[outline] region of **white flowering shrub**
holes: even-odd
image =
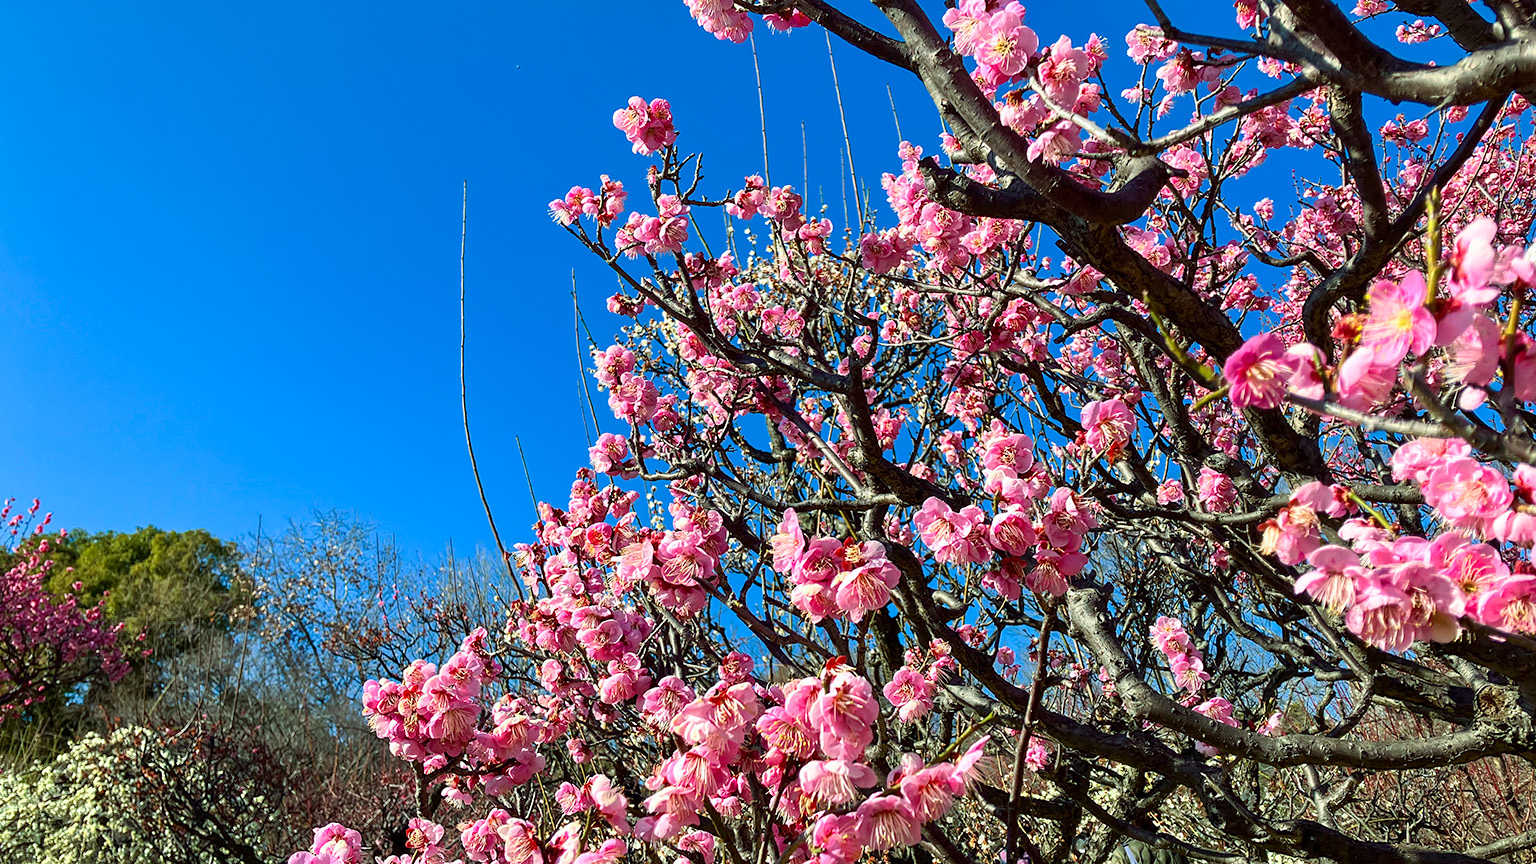
[[[264,749],[225,733],[219,725],[202,721],[176,729],[155,730],[139,726],[122,727],[106,736],[88,733],[48,764],[0,776],[0,860],[67,864],[78,861],[105,864],[222,864],[233,861],[258,864],[279,859],[274,851],[288,844],[285,773]]]
[[[146,864],[163,860],[143,832],[130,796],[132,789],[123,754],[139,748],[148,730],[133,726],[112,732],[107,738],[90,732],[53,760],[33,770],[10,771],[0,776],[0,860],[57,863],[100,862],[104,864]]]

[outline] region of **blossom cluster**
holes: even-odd
[[[976,775],[986,740],[975,742],[958,760],[929,762],[910,752],[883,779],[867,761],[881,707],[875,686],[840,659],[828,662],[820,675],[769,686],[755,679],[753,659],[738,652],[722,659],[717,682],[700,694],[675,674],[655,680],[637,656],[655,623],[629,605],[638,590],[677,613],[692,608],[681,596],[684,581],[701,579],[725,550],[720,516],[675,502],[673,531],[641,528],[634,519],[634,493],[595,487],[590,469],[581,469],[567,511],[541,507],[540,545],[520,547],[525,573],[543,595],[518,607],[507,635],[548,657],[538,669],[542,696],[503,698],[490,707],[490,729],[476,728],[484,692],[499,670],[488,653],[485,631],[476,631],[440,669],[422,660],[409,664],[400,682],[368,682],[363,711],[399,757],[448,772],[445,797],[464,802],[475,787],[499,795],[534,776],[545,764],[533,748],[564,737],[574,762],[588,759],[587,745],[572,734],[581,719],[611,720],[632,707],[657,738],[676,747],[650,771],[639,817],[631,826],[628,795],[604,774],[558,787],[553,796],[565,816],[592,814],[608,827],[604,840],[576,821],[556,830],[497,808],[460,826],[460,841],[466,861],[601,864],[623,857],[631,837],[713,857],[715,837],[701,826],[702,813],[739,816],[764,788],[783,824],[774,829],[781,848],[805,833],[803,860],[848,864],[868,849],[881,850],[918,843],[922,825],[944,815]],[[831,618],[850,619],[884,606],[899,575],[881,545],[805,537],[792,511],[772,543],[775,566],[795,576]],[[913,723],[933,705],[935,688],[954,661],[943,642],[907,654],[907,665],[883,688],[901,720]],[[442,826],[417,819],[409,834],[412,853],[391,863],[441,861],[447,853]],[[333,825],[298,862],[345,861],[352,835]],[[609,675],[594,683],[592,669],[606,663]]]
[[[737,652],[723,658],[716,683],[700,694],[674,674],[655,681],[634,653],[654,624],[626,610],[621,600],[639,588],[674,613],[691,614],[702,609],[726,540],[719,514],[674,503],[674,529],[664,532],[634,525],[631,494],[597,490],[583,468],[566,512],[544,508],[541,549],[524,548],[524,562],[535,564],[549,595],[523,606],[515,634],[520,642],[562,655],[579,649],[587,660],[608,660],[610,675],[594,688],[582,680],[587,662],[545,660],[546,715],[566,725],[579,716],[609,717],[619,702],[632,704],[649,728],[678,747],[651,770],[635,837],[713,855],[715,836],[701,829],[701,814],[712,811],[728,818],[741,814],[758,788],[776,790],[773,803],[785,823],[778,841],[787,846],[796,831],[808,830],[807,852],[826,864],[854,861],[864,850],[916,844],[922,824],[943,815],[973,776],[985,748],[980,741],[958,761],[929,764],[913,753],[882,781],[866,760],[880,709],[874,685],[841,662],[830,662],[821,675],[771,687],[754,680],[752,659]],[[795,580],[794,604],[808,615],[853,620],[886,605],[900,575],[881,543],[806,537],[797,514],[787,513],[771,543],[773,568]],[[937,642],[929,660],[914,655],[884,690],[904,720],[914,721],[932,704],[936,682],[954,662]],[[559,836],[539,844],[530,825],[493,813],[464,848],[484,848],[490,835],[515,838],[524,851],[514,858],[511,839],[506,839],[506,861],[526,861],[530,849],[554,850]],[[629,831],[623,804],[600,783],[595,791],[561,787],[562,807],[581,808],[590,797],[620,838]],[[593,449],[614,454],[610,444]]]
[[[1376,647],[1402,651],[1418,640],[1448,642],[1460,634],[1464,615],[1486,626],[1524,633],[1536,632],[1536,579],[1523,559],[1514,569],[1490,540],[1528,548],[1536,542],[1536,468],[1519,463],[1509,475],[1473,456],[1471,445],[1459,438],[1418,438],[1400,446],[1390,459],[1393,479],[1417,486],[1444,530],[1434,537],[1394,537],[1381,517],[1348,519],[1337,530],[1338,543],[1322,545],[1319,516],[1340,519],[1353,509],[1342,488],[1313,483],[1298,489],[1277,516],[1264,524],[1264,551],[1291,565],[1305,559],[1310,568],[1297,581],[1295,589],[1344,614],[1349,630]],[[1410,357],[1436,362],[1440,381],[1461,387],[1460,406],[1471,411],[1483,404],[1500,374],[1510,396],[1523,401],[1536,397],[1536,349],[1527,335],[1504,328],[1486,313],[1506,285],[1536,285],[1536,265],[1522,246],[1496,246],[1497,224],[1487,217],[1471,221],[1458,234],[1448,258],[1443,288],[1435,289],[1418,270],[1373,285],[1366,312],[1340,322],[1348,354],[1330,370],[1318,348],[1302,342],[1288,348],[1274,333],[1254,336],[1228,358],[1223,370],[1232,404],[1237,408],[1273,409],[1289,398],[1334,402],[1349,409],[1369,410],[1387,401],[1396,388]]]
[[[684,0],[693,17],[705,31],[721,40],[739,43],[746,41],[753,29],[754,24],[751,16],[735,8],[734,0]],[[797,8],[787,13],[769,13],[762,16],[765,23],[773,30],[784,32],[809,25],[812,20]]]
[[[1365,641],[1383,649],[1403,651],[1416,641],[1450,642],[1461,633],[1463,615],[1489,627],[1530,634],[1536,632],[1536,573],[1512,570],[1495,547],[1451,530],[1429,540],[1419,537],[1395,537],[1369,520],[1351,519],[1340,528],[1339,536],[1350,544],[1320,546],[1305,558],[1310,568],[1296,581],[1296,592],[1308,594],[1335,611],[1342,611],[1349,629]]]
[[[785,510],[783,518],[771,540],[773,570],[790,577],[793,586],[790,601],[815,623],[834,616],[857,622],[869,612],[885,607],[900,579],[900,571],[887,557],[884,544],[878,541],[839,540],[832,537],[805,538],[795,509]]]
[[[1511,393],[1522,401],[1536,398],[1536,344],[1524,333],[1507,334],[1485,311],[1501,295],[1501,285],[1536,285],[1536,264],[1520,246],[1494,247],[1497,223],[1484,216],[1468,224],[1456,237],[1442,291],[1432,290],[1423,272],[1413,271],[1396,280],[1380,279],[1371,287],[1367,313],[1340,321],[1339,329],[1350,349],[1347,356],[1330,370],[1321,349],[1303,342],[1287,348],[1273,333],[1256,335],[1229,357],[1223,369],[1234,407],[1274,408],[1288,395],[1321,400],[1332,383],[1328,396],[1346,408],[1365,410],[1384,402],[1398,384],[1400,367],[1409,355],[1426,360],[1435,348],[1443,359],[1443,381],[1465,385],[1459,402],[1469,410],[1481,404],[1503,364],[1509,364]]]
[[[830,661],[820,675],[765,689],[737,677],[750,670],[750,660],[739,664],[704,694],[681,706],[671,718],[670,729],[689,750],[678,750],[655,770],[647,784],[655,792],[644,804],[649,815],[636,822],[636,834],[649,839],[671,839],[697,823],[704,801],[725,816],[739,812],[751,788],[732,768],[750,732],[767,747],[754,769],[762,788],[776,790],[774,806],[787,824],[786,841],[802,826],[810,832],[810,851],[816,864],[850,864],[867,849],[880,850],[917,844],[923,824],[943,816],[965,791],[984,754],[985,740],[977,741],[958,761],[928,764],[916,754],[908,753],[883,780],[865,760],[880,710],[871,684],[839,659]]]
[[[621,182],[603,175],[597,193],[587,187],[573,186],[564,198],[553,200],[549,206],[551,215],[558,224],[569,226],[581,217],[586,217],[605,227],[609,225],[624,212],[627,194]]]
[[[939,563],[984,567],[983,584],[1010,600],[1018,600],[1024,587],[1039,594],[1061,596],[1066,593],[1069,578],[1081,572],[1088,560],[1082,552],[1084,537],[1099,524],[1089,505],[1071,490],[1063,487],[1053,490],[1042,508],[1030,509],[1042,491],[1038,474],[1026,481],[1018,476],[1019,467],[1030,472],[1029,439],[1021,435],[998,435],[987,442],[983,464],[987,465],[987,483],[1006,504],[990,520],[976,504],[956,510],[934,496],[912,517],[920,537]]]
[[[1200,692],[1210,677],[1204,668],[1203,654],[1194,646],[1180,619],[1160,615],[1150,630],[1151,639],[1167,660],[1176,685],[1187,692],[1184,704],[1198,713],[1218,722],[1235,727],[1239,725],[1234,716],[1234,707],[1230,701],[1220,696],[1201,699]],[[1208,756],[1218,755],[1220,750],[1200,740],[1194,744],[1198,752]]]
[[[1432,539],[1394,535],[1373,519],[1351,518],[1340,526],[1336,536],[1349,545],[1320,545],[1316,512],[1329,512],[1294,501],[1266,529],[1266,547],[1289,564],[1304,558],[1309,567],[1297,580],[1294,589],[1345,615],[1346,626],[1364,641],[1387,650],[1404,651],[1416,641],[1450,642],[1461,632],[1463,615],[1484,625],[1522,633],[1536,633],[1536,575],[1525,560],[1512,569],[1496,546],[1474,539],[1479,536],[1531,545],[1529,505],[1536,500],[1536,469],[1521,464],[1515,470],[1518,500],[1503,474],[1468,457],[1465,443],[1454,439],[1423,439],[1405,444],[1393,457],[1393,471],[1423,487],[1426,501],[1436,508],[1450,528]],[[1333,502],[1331,515],[1343,515],[1343,506]]]
[[[1002,4],[981,0],[964,0],[944,13],[943,23],[953,31],[955,51],[975,60],[973,76],[984,92],[996,96],[1003,87],[1028,80],[1034,92],[1026,97],[1024,88],[1009,91],[997,105],[1003,123],[1031,139],[1027,152],[1030,159],[1058,165],[1084,148],[1084,131],[1076,120],[1098,111],[1102,100],[1097,84],[1087,83],[1108,57],[1104,42],[1095,35],[1083,46],[1074,46],[1066,35],[1042,50],[1037,34],[1023,23],[1025,8],[1015,1]]]
[[[908,648],[905,653],[905,664],[893,674],[892,679],[883,687],[883,694],[897,711],[897,719],[903,723],[914,723],[926,715],[933,707],[936,687],[956,664],[948,644],[943,640],[933,640],[926,649]]]
[[[641,96],[630,97],[627,107],[616,110],[613,116],[614,126],[623,131],[632,145],[635,153],[645,155],[654,154],[675,143],[678,134],[672,119],[670,103],[664,99],[653,99],[648,103]]]
[[[443,793],[458,800],[468,800],[468,789],[483,783],[486,793],[494,795],[529,781],[546,765],[536,746],[553,737],[553,730],[540,719],[530,716],[527,700],[506,696],[489,705],[492,727],[486,730],[480,728],[487,686],[501,674],[501,664],[490,654],[487,631],[482,626],[471,633],[440,669],[426,660],[415,660],[403,670],[400,682],[371,679],[364,684],[362,709],[377,737],[389,742],[391,753],[404,760],[418,763],[429,772],[449,767],[460,771],[459,779]]]

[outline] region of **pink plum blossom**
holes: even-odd
[[[1022,24],[1023,7],[1012,1],[1007,6],[994,13],[983,23],[979,25],[980,30],[975,35],[976,44],[975,55],[978,63],[992,68],[1005,77],[1021,74],[1038,45],[1038,38],[1032,30]]]
[[[992,556],[985,540],[986,529],[983,513],[974,506],[967,506],[956,512],[938,498],[930,497],[912,519],[923,542],[932,550],[936,560],[944,563],[967,564],[981,564]]]
[[[1136,426],[1135,416],[1122,400],[1116,399],[1090,402],[1082,409],[1083,442],[1091,452],[1112,461],[1116,459],[1124,448]]]
[[[1335,612],[1339,612],[1354,602],[1356,594],[1356,583],[1366,574],[1358,555],[1348,548],[1330,545],[1319,548],[1308,554],[1306,561],[1314,568],[1301,576],[1294,585],[1297,594],[1307,594]]]
[[[1299,362],[1279,339],[1271,333],[1264,333],[1251,338],[1229,356],[1223,368],[1223,373],[1231,389],[1231,402],[1235,408],[1253,407],[1261,409],[1272,409],[1280,404],[1285,394],[1287,382],[1299,366]]]
[[[904,667],[897,671],[890,682],[885,685],[883,692],[887,700],[898,709],[898,716],[902,723],[912,723],[928,713],[933,703],[934,685],[918,672],[912,669]]]
[[[1227,512],[1233,509],[1237,502],[1237,494],[1235,486],[1230,477],[1209,467],[1202,466],[1197,483],[1197,499],[1209,511],[1215,513]]]
[[[1396,283],[1384,280],[1376,283],[1370,291],[1370,312],[1362,332],[1360,351],[1369,351],[1377,364],[1395,364],[1408,353],[1423,354],[1434,344],[1437,331],[1434,316],[1425,306],[1428,290],[1423,274],[1415,271]]]
[[[1514,498],[1507,479],[1493,467],[1482,464],[1469,457],[1463,456],[1448,461],[1430,471],[1423,488],[1426,503],[1436,508],[1447,521],[1458,527],[1477,528],[1508,510]]]

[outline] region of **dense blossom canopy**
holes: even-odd
[[[1348,11],[1323,0],[1238,0],[1220,37],[1187,33],[1150,1],[1151,22],[1084,39],[1036,33],[1018,2],[882,0],[859,12],[819,0],[687,0],[693,19],[721,40],[815,25],[923,81],[950,131],[937,142],[904,142],[882,184],[887,205],[839,228],[766,172],[712,198],[666,99],[632,97],[613,124],[652,165],[642,194],[606,176],[551,203],[552,217],[621,279],[608,309],[634,319],[617,344],[594,351],[594,373],[620,430],[599,437],[563,508],[541,503],[535,539],[515,549],[518,597],[501,633],[477,630],[439,667],[425,658],[366,688],[363,711],[397,756],[416,766],[421,809],[404,860],[574,864],[658,860],[850,864],[869,851],[957,862],[1100,860],[1129,839],[1206,860],[1475,861],[1536,845],[1529,813],[1478,811],[1489,771],[1536,752],[1536,455],[1532,229],[1536,167],[1526,92],[1536,92],[1531,9],[1516,0],[1490,2],[1494,21],[1460,2],[1399,2],[1413,20],[1369,0]],[[293,862],[359,862],[361,837],[332,824]],[[737,227],[723,239],[700,231],[698,213],[722,207]],[[1435,65],[1402,58],[1429,42]]]

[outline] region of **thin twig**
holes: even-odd
[[[766,121],[764,97],[759,62],[754,39],[749,32],[749,39],[752,53],[757,86],[762,142],[765,185],[772,188],[771,175],[769,168],[768,145],[766,130]]]
[[[581,348],[581,320],[574,268],[571,272],[573,309],[573,322],[578,376],[591,416],[592,427],[589,433],[587,429],[587,414],[582,414],[584,432],[589,448],[594,444],[593,437],[600,434],[600,428],[590,392],[588,388],[587,379]]]
[[[528,467],[528,464],[520,440],[520,436],[513,436],[518,449],[534,510],[536,520],[540,518],[538,506],[538,500]]]
[[[510,578],[520,586],[520,582],[513,569],[510,556],[502,542],[486,495],[473,448],[467,404],[466,352],[465,275],[465,262],[467,243],[467,179],[463,185],[462,219],[461,225],[460,286],[460,364],[461,406],[466,444],[477,489],[495,541]]]
[[[830,31],[825,31],[829,62],[831,69],[836,99],[845,142],[845,151],[847,155],[849,177],[853,185],[855,201],[855,208],[858,212],[861,234],[863,229],[864,215],[859,197],[859,185],[851,149],[851,142],[842,100],[830,35]]]
[[[1056,606],[1046,608],[1041,626],[1036,667],[1014,756],[1006,825],[1006,864],[1016,861],[1015,853],[1019,836],[1017,821],[1017,805],[1022,789],[1022,775],[1026,751],[1031,737],[1034,715],[1041,700],[1044,687],[1050,637],[1056,620]],[[1038,860],[1038,856],[1032,853],[1031,861]]]

